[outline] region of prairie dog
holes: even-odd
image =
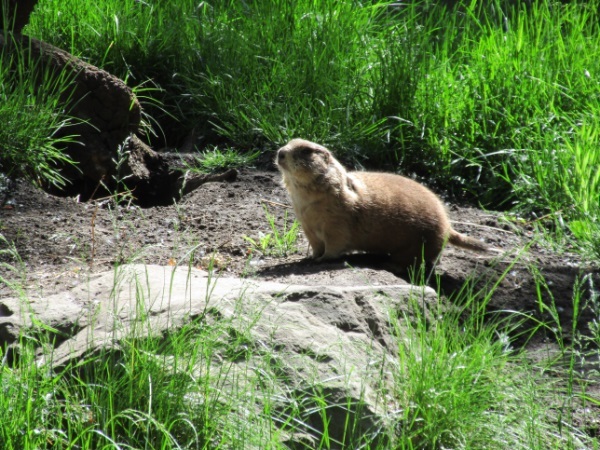
[[[424,260],[428,264],[434,264],[446,242],[469,250],[483,252],[488,251],[488,246],[480,241],[461,234],[452,229],[445,208],[437,196],[427,188],[412,180],[397,174],[369,172],[348,172],[324,146],[302,139],[294,139],[277,151],[276,164],[282,173],[283,183],[289,193],[295,213],[307,237],[315,259],[320,260],[335,258],[345,253],[356,251],[391,255],[393,262],[403,267],[419,264]]]

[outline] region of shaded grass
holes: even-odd
[[[64,186],[66,181],[59,172],[59,166],[73,163],[61,150],[67,144],[77,138],[69,134],[67,129],[78,121],[69,116],[63,102],[70,97],[70,77],[65,73],[53,74],[49,68],[44,68],[42,62],[33,60],[24,44],[15,40],[9,35],[0,38],[5,43],[0,52],[0,140],[0,171],[10,177],[22,177],[35,184],[44,185]]]

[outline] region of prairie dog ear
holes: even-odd
[[[331,154],[328,150],[323,148],[319,148],[318,151],[318,152],[326,163],[329,163],[331,160],[332,156]]]

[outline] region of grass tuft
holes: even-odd
[[[34,61],[22,41],[13,40],[12,35],[0,36],[0,40],[5,44],[0,49],[0,124],[0,171],[10,177],[22,177],[37,185],[64,186],[66,181],[59,172],[59,166],[74,164],[62,150],[67,143],[74,141],[76,137],[68,134],[68,129],[78,121],[65,112],[64,100],[70,96],[71,80],[66,73],[54,74],[39,61]]]

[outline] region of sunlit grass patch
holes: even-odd
[[[579,385],[574,360],[565,366],[554,357],[544,358],[533,364],[526,351],[514,345],[513,339],[538,332],[544,328],[555,329],[560,323],[538,321],[526,314],[504,311],[500,320],[487,311],[487,303],[491,297],[484,291],[475,292],[468,282],[463,287],[450,308],[441,302],[438,310],[426,310],[417,297],[413,301],[410,314],[399,315],[392,322],[396,328],[398,348],[398,361],[393,374],[395,382],[395,395],[399,400],[397,441],[395,448],[409,449],[424,448],[482,448],[499,449],[512,448],[535,449],[566,448],[596,448],[599,444],[595,438],[576,426],[573,411],[582,394],[577,389],[585,390],[585,385]],[[553,336],[568,356],[574,349],[560,333]],[[547,372],[560,371],[560,378],[548,377]],[[569,414],[556,413],[556,407],[564,408]],[[581,291],[575,286],[574,303]]]
[[[231,148],[220,149],[219,146],[202,151],[195,159],[195,164],[190,164],[187,168],[193,172],[196,171],[200,173],[209,173],[233,168],[240,169],[249,169],[253,167],[253,163],[259,155],[260,151],[256,151],[245,154]]]

